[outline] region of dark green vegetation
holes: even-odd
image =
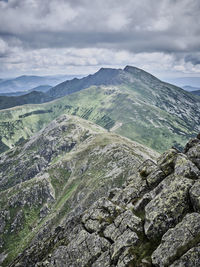
[[[31,103],[32,104],[36,103],[34,104],[43,103],[44,101],[44,96],[42,92],[37,91],[33,91],[33,92],[26,94],[25,94],[21,96],[0,96],[0,105],[1,109],[4,109],[9,108],[14,106],[18,106]]]
[[[143,146],[108,131],[90,122],[74,116],[69,116],[63,115],[51,123],[43,130],[38,133],[26,142],[21,139],[21,144],[1,155],[0,160],[0,266],[3,260],[3,266],[7,266],[33,239],[43,235],[45,232],[50,234],[51,230],[55,228],[65,219],[67,214],[70,216],[77,215],[88,207],[96,200],[100,197],[105,195],[110,188],[117,186],[121,186],[128,176],[132,175],[142,161],[148,158],[156,158],[158,154]],[[37,111],[33,114],[26,115],[23,119],[39,115],[44,116],[47,114]]]
[[[189,138],[194,136],[200,129],[200,101],[199,97],[170,84],[162,82],[150,74],[136,68],[127,66],[124,70],[106,69],[101,69],[93,75],[80,79],[74,79],[63,83],[55,87],[50,89],[46,95],[50,98],[60,98],[51,102],[40,105],[28,105],[0,111],[0,133],[1,139],[4,145],[11,147],[21,138],[26,139],[43,127],[53,119],[64,113],[75,115],[94,122],[111,131],[141,143],[158,151],[163,151],[172,146],[180,148],[184,145]],[[42,93],[37,93],[39,102],[44,101]],[[38,110],[44,113],[35,113]],[[34,97],[34,103],[38,100]]]

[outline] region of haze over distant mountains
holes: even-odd
[[[76,115],[94,122],[110,131],[113,131],[145,145],[159,151],[163,151],[172,145],[181,148],[188,139],[196,134],[200,129],[200,98],[175,86],[161,81],[152,75],[140,69],[131,66],[127,66],[123,69],[115,69],[103,68],[94,74],[80,79],[75,78],[69,81],[66,81],[52,88],[45,93],[39,92],[34,92],[20,97],[7,97],[5,102],[5,97],[1,97],[0,101],[1,108],[9,107],[31,103],[38,104],[49,102],[41,105],[26,105],[6,110],[0,112],[1,135],[1,140],[2,150],[12,146],[20,140],[25,139],[42,128],[53,119],[64,113]]]
[[[199,95],[200,97],[200,89],[198,90],[197,90],[190,92],[196,95]]]
[[[71,79],[75,76],[73,75],[67,75],[47,76],[32,76],[25,75],[10,79],[3,80],[5,79],[0,79],[0,94],[3,93],[11,93],[15,92],[27,91],[39,86],[43,85],[47,85],[54,86],[59,83],[68,79]]]
[[[175,78],[166,78],[165,80],[168,82],[178,86],[182,88],[183,88],[188,91],[192,91],[190,87],[197,88],[195,87],[200,88],[200,77],[179,77]]]
[[[39,92],[45,92],[49,90],[52,86],[48,85],[40,85],[38,86],[33,88],[26,91],[20,91],[5,93],[0,93],[0,96],[19,96],[23,95],[28,94],[34,91]]]

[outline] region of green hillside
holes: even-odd
[[[156,151],[161,152],[172,146],[180,148],[184,145],[189,138],[194,136],[200,129],[200,98],[172,85],[162,82],[153,76],[141,70],[131,67],[126,67],[123,71],[119,71],[119,76],[115,79],[111,78],[111,85],[107,85],[92,86],[45,104],[35,105],[28,105],[0,111],[0,134],[3,145],[11,147],[17,142],[22,141],[38,131],[53,119],[64,113],[79,116],[85,119],[92,121],[108,130],[129,138],[156,150]],[[106,74],[106,69],[98,71]],[[106,76],[107,82],[108,84],[108,77]],[[115,85],[113,81],[117,81]]]

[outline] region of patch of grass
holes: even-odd
[[[55,190],[55,194],[57,198],[62,191],[62,189],[67,182],[71,174],[67,169],[61,168],[53,168],[48,170],[50,177],[51,183],[53,186]]]
[[[5,244],[4,249],[8,252],[8,256],[7,257],[3,263],[3,266],[8,266],[9,263],[25,248],[33,237],[33,233],[32,230],[37,224],[39,215],[40,207],[36,207],[32,209],[28,209],[27,207],[23,209],[24,219],[23,229],[18,231],[18,233],[11,233],[10,230],[10,224],[7,225],[7,229],[8,233],[4,235],[4,240]],[[16,214],[16,210],[13,209],[11,216],[11,218]]]

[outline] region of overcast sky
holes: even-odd
[[[23,74],[37,74],[41,75],[52,74],[84,74],[93,73],[101,67],[115,67],[119,68],[129,64],[142,68],[160,77],[185,76],[200,76],[200,0],[194,0],[77,0],[0,0],[0,77],[15,76]]]

